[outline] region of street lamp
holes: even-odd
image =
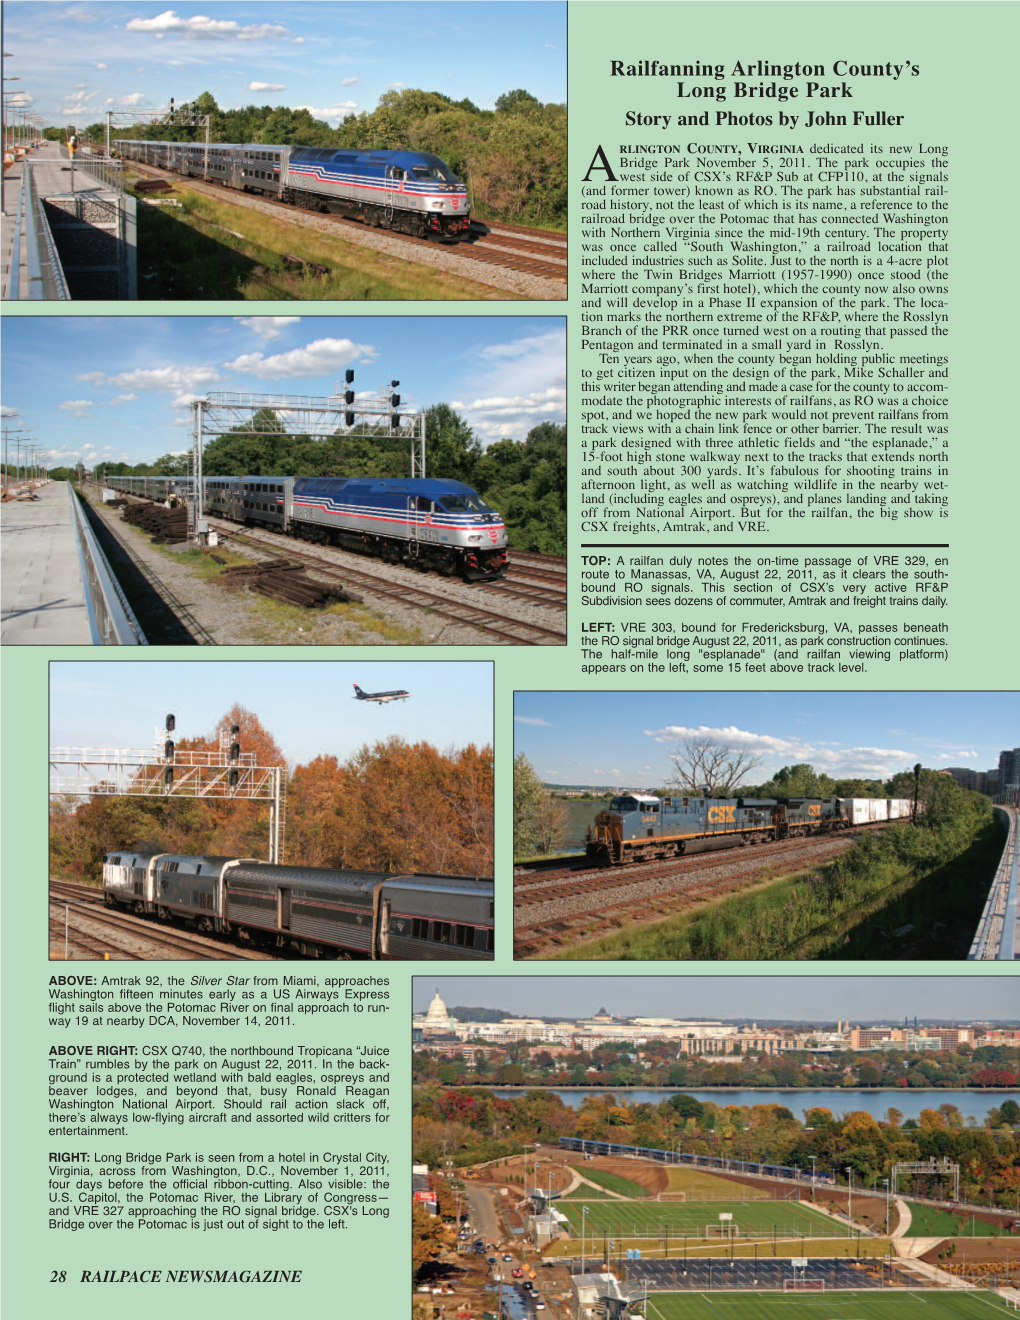
[[[887,1178],[882,1180],[886,1190],[886,1214],[885,1221],[886,1233],[888,1236],[890,1229],[890,1179]]]
[[[845,1171],[848,1176],[849,1187],[848,1204],[848,1218],[852,1228],[852,1179],[853,1171],[850,1166],[845,1166]]]
[[[817,1157],[812,1155],[810,1157],[812,1165],[812,1181],[811,1185],[812,1191],[812,1202],[815,1198],[816,1166]]]
[[[582,1268],[581,1272],[583,1277],[585,1271],[585,1230],[586,1218],[590,1208],[586,1206],[582,1208]]]

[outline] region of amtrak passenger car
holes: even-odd
[[[430,874],[401,874],[266,864],[253,859],[165,854],[109,854],[103,863],[104,904],[219,935],[239,937],[251,944],[316,957],[472,961],[493,959],[494,887],[492,878]]]
[[[419,236],[454,241],[466,236],[470,231],[469,202],[466,186],[440,158],[430,153],[407,151],[371,151],[258,144],[216,144],[143,141],[120,139],[113,144],[117,156],[194,177],[206,178],[232,188],[273,197],[290,204],[364,220],[367,224]]]

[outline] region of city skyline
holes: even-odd
[[[457,1005],[505,1011],[511,1017],[555,1016],[568,1019],[589,1018],[603,1009],[615,1016],[798,1021],[802,1022],[871,1021],[898,1024],[904,1017],[950,1021],[1020,1021],[1020,981],[1005,975],[975,975],[830,977],[744,976],[722,973],[712,976],[516,976],[472,977],[414,976],[411,1011],[424,1013],[436,992],[450,1009]],[[805,1004],[811,1005],[811,1016],[804,1015]]]
[[[543,782],[573,785],[665,786],[674,770],[669,755],[685,737],[708,737],[765,759],[746,780],[750,785],[764,782],[785,765],[806,763],[834,778],[886,779],[918,762],[929,768],[969,767],[981,771],[997,767],[1000,751],[1020,742],[1020,694],[1013,692],[572,692],[518,691],[515,695],[515,753],[524,753]]]

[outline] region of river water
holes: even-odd
[[[836,1117],[856,1111],[866,1111],[877,1120],[885,1120],[888,1108],[896,1108],[906,1118],[918,1119],[923,1108],[937,1109],[942,1104],[953,1104],[960,1110],[965,1120],[972,1118],[981,1126],[990,1108],[997,1107],[1008,1097],[1020,1101],[1020,1095],[998,1091],[988,1092],[941,1089],[927,1090],[844,1090],[802,1089],[798,1090],[680,1089],[659,1090],[608,1088],[552,1088],[565,1104],[577,1109],[585,1097],[611,1092],[631,1105],[642,1103],[659,1104],[676,1094],[688,1094],[701,1101],[711,1101],[718,1105],[748,1105],[773,1103],[785,1105],[798,1121],[804,1121],[806,1111],[813,1107],[828,1108]],[[500,1098],[511,1098],[523,1094],[524,1088],[491,1088]]]

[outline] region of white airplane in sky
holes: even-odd
[[[358,685],[354,683],[355,700],[373,702],[382,704],[396,700],[406,700],[410,695],[409,691],[399,690],[372,694],[364,692]]]

